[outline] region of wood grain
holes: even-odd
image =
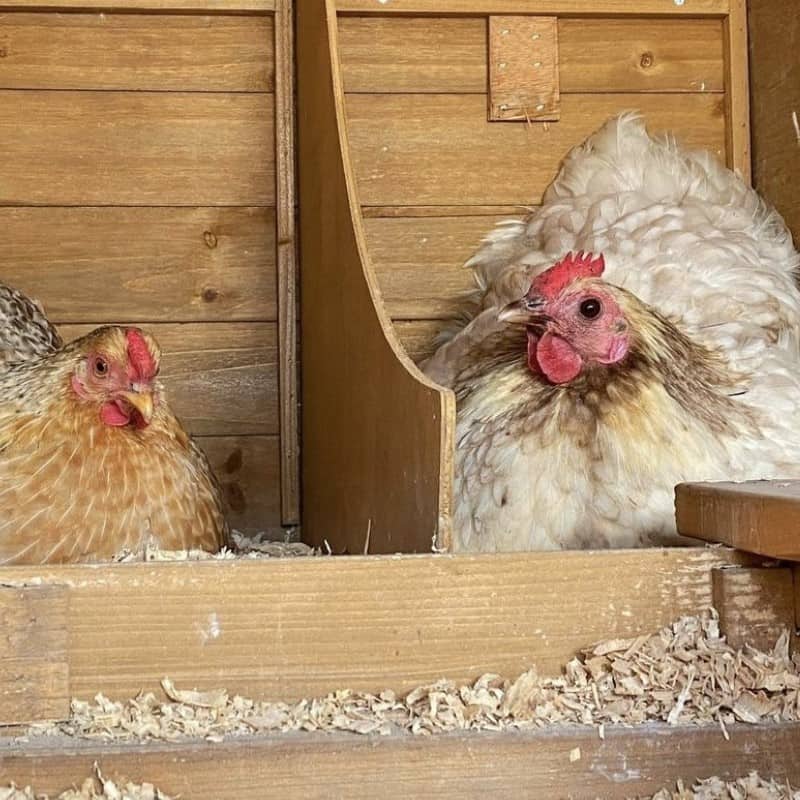
[[[29,91],[0,91],[0,176],[0,205],[274,205],[275,195],[273,116],[273,96],[268,94]]]
[[[800,540],[797,535],[800,524],[800,481],[794,480],[777,481],[755,481],[740,483],[705,483],[683,484],[676,487],[676,510],[678,531],[684,535],[713,542],[721,542],[746,551],[781,559],[800,561]]]
[[[534,663],[543,675],[556,675],[576,651],[598,640],[653,632],[682,615],[698,613],[712,604],[711,569],[727,564],[744,564],[744,557],[723,549],[670,549],[465,556],[324,557],[262,561],[127,564],[123,565],[1,568],[0,582],[37,579],[69,588],[68,649],[71,695],[88,699],[98,692],[125,699],[141,691],[156,690],[165,675],[182,687],[220,688],[266,699],[294,700],[345,687],[371,691],[389,688],[400,691],[447,676],[456,681],[472,680],[486,671],[514,677]],[[212,641],[203,635],[212,616],[220,622],[220,635]]]
[[[180,324],[167,323],[143,326],[155,336],[163,352],[161,376],[174,411],[193,435],[229,435],[278,434],[277,335],[275,323],[250,323]],[[59,330],[68,342],[92,330],[95,325],[66,325]]]
[[[448,320],[437,320],[415,320],[411,321],[397,320],[394,324],[396,333],[409,357],[417,363],[433,354],[436,348],[436,338],[448,324]]]
[[[638,19],[558,19],[559,66],[561,93],[656,92],[720,92],[724,90],[722,21],[718,20],[688,19]],[[485,93],[487,89],[487,30],[486,19],[445,17],[419,18],[362,16],[340,18],[341,59],[346,92],[371,93]]]
[[[0,222],[5,238],[1,280],[41,300],[50,318],[59,323],[101,322],[112,319],[160,322],[274,320],[277,314],[275,267],[275,214],[272,208],[24,208],[0,208]],[[102,291],[98,290],[98,279],[102,278]]]
[[[440,15],[451,14],[477,15],[490,14],[539,14],[565,16],[638,16],[653,15],[661,17],[674,16],[705,16],[720,17],[726,15],[729,9],[729,0],[692,0],[683,4],[666,3],[661,0],[638,0],[633,8],[629,0],[387,0],[336,0],[336,7],[339,12],[351,12],[381,14],[407,14],[411,13]]]
[[[63,10],[74,11],[85,10],[118,11],[122,12],[139,11],[168,12],[172,11],[189,12],[198,12],[206,14],[226,14],[242,12],[267,13],[275,10],[276,0],[0,0],[0,10]]]
[[[727,148],[730,165],[738,170],[745,181],[750,182],[752,173],[751,159],[750,114],[750,98],[748,64],[748,25],[746,0],[730,0],[731,4],[730,15],[724,20],[724,44],[727,84],[726,90]]]
[[[161,15],[145,14],[93,14],[19,13],[0,16],[0,89],[111,89],[167,91],[272,91],[274,85],[272,17]]]
[[[429,382],[406,357],[379,302],[379,290],[364,241],[338,64],[334,0],[306,0],[298,6],[298,154],[303,268],[301,272],[303,485],[304,497],[303,535],[307,541],[321,545],[326,538],[335,551],[363,552],[367,529],[371,531],[370,553],[429,551],[435,536],[444,547],[449,537],[454,417],[454,396]]]
[[[721,95],[630,94],[622,95],[566,95],[562,97],[562,120],[557,124],[516,125],[491,123],[486,120],[485,96],[475,95],[370,95],[352,94],[347,97],[348,129],[361,203],[369,205],[531,204],[539,202],[546,186],[552,181],[564,156],[614,114],[631,109],[642,111],[651,131],[672,130],[687,146],[708,148],[725,158],[725,126],[724,105]]]
[[[267,531],[277,532],[281,524],[280,485],[280,447],[278,436],[202,436],[195,439],[205,452],[221,485],[228,508],[228,521],[233,528],[248,533]]]
[[[797,786],[800,774],[796,753],[800,745],[800,726],[771,724],[732,726],[728,742],[716,727],[650,725],[632,729],[607,726],[604,740],[592,728],[559,728],[540,731],[473,732],[417,737],[408,735],[384,737],[315,733],[250,737],[216,744],[193,742],[125,745],[47,738],[20,745],[11,740],[0,745],[0,770],[10,779],[51,795],[83,782],[97,762],[104,776],[120,783],[122,778],[153,783],[170,796],[206,800],[319,800],[342,797],[354,800],[386,800],[400,797],[463,800],[497,797],[531,800],[568,797],[577,800],[613,800],[649,796],[661,789],[675,790],[679,778],[689,787],[697,779],[717,775],[727,780],[742,777],[753,771]],[[569,756],[577,751],[581,757],[575,762]]]
[[[27,723],[42,719],[66,719],[70,712],[69,673],[67,658],[68,592],[61,586],[7,586],[0,580],[0,725]]]
[[[472,271],[464,267],[464,263],[478,248],[482,239],[502,220],[512,218],[513,215],[492,217],[371,218],[364,221],[368,249],[388,312],[395,319],[454,318],[463,307],[462,296],[476,287]]]
[[[797,155],[800,150],[800,75],[787,58],[787,52],[800,45],[800,17],[795,14],[783,14],[773,0],[749,0],[749,16],[753,157],[754,178],[756,187],[782,214],[793,233],[796,242],[800,242],[800,193],[797,189],[800,178],[800,162]]]

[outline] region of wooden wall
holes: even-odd
[[[275,19],[272,13],[150,13],[145,2],[137,13],[6,11],[0,17],[0,220],[5,245],[0,258],[0,279],[38,298],[69,340],[102,323],[137,323],[154,333],[165,352],[163,378],[177,413],[206,450],[225,487],[236,527],[254,529],[281,525],[281,448],[296,451],[296,431],[287,429],[281,442],[278,274],[276,236],[276,201]],[[297,510],[285,503],[283,520],[295,523]],[[252,11],[270,11],[274,2],[250,3]]]
[[[709,148],[723,159],[734,160],[728,140],[726,84],[726,22],[719,18],[567,17],[558,19],[558,48],[562,115],[559,122],[487,122],[487,18],[483,16],[436,16],[433,9],[428,16],[357,15],[340,17],[340,49],[352,153],[357,174],[368,244],[387,307],[409,352],[416,358],[430,350],[433,335],[458,309],[457,292],[471,288],[471,274],[461,266],[497,221],[525,214],[525,208],[538,203],[564,155],[612,115],[632,108],[644,112],[650,130],[672,129],[689,145]]]

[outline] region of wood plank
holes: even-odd
[[[622,92],[724,92],[723,32],[721,20],[685,19],[640,19],[559,18],[558,25],[561,93]],[[341,17],[340,22],[341,58],[346,92],[369,93],[485,93],[487,89],[487,32],[486,19],[446,17],[430,18],[378,17]]]
[[[7,778],[53,796],[91,776],[95,761],[106,778],[151,782],[170,796],[206,800],[328,800],[332,797],[372,800],[407,797],[461,800],[465,798],[508,797],[536,800],[566,796],[575,800],[620,800],[651,795],[661,789],[674,790],[678,778],[688,786],[698,779],[716,775],[728,780],[744,776],[754,769],[764,776],[798,785],[800,767],[796,754],[800,744],[800,725],[774,724],[732,726],[728,742],[716,727],[650,725],[631,729],[607,726],[604,740],[593,729],[576,727],[541,731],[469,732],[449,735],[381,737],[316,733],[248,737],[219,744],[191,742],[124,745],[48,738],[23,744],[7,741],[0,745],[0,769]]]
[[[795,599],[792,567],[724,567],[712,572],[713,604],[720,614],[720,627],[732,647],[743,648],[747,645],[770,652],[784,630],[789,630],[794,638],[795,628]]]
[[[782,480],[778,481],[754,481],[739,483],[705,483],[683,484],[676,487],[676,510],[678,531],[684,535],[709,541],[721,542],[746,551],[781,559],[800,561],[800,541],[796,533],[800,527],[800,480]]]
[[[447,325],[447,320],[416,320],[410,321],[398,320],[393,323],[396,333],[409,357],[417,363],[433,354],[436,348],[436,338]]]
[[[671,130],[688,146],[709,148],[725,159],[725,128],[724,101],[720,95],[631,94],[621,95],[565,95],[562,99],[562,119],[558,124],[504,125],[487,122],[484,95],[370,95],[352,94],[347,96],[348,131],[358,182],[360,202],[367,205],[508,204],[537,203],[557,171],[561,159],[614,114],[633,109],[642,111],[652,131]]]
[[[272,208],[0,208],[0,222],[6,242],[3,255],[2,281],[40,299],[50,317],[59,323],[102,322],[109,319],[138,320],[145,322],[234,321],[275,319],[277,314],[275,264],[275,214]],[[103,283],[102,292],[96,291],[99,275]]]
[[[70,711],[69,674],[67,659],[68,593],[62,586],[7,586],[0,580],[0,725],[26,723],[48,718],[66,719]]]
[[[752,170],[750,151],[751,144],[750,133],[750,100],[748,62],[747,0],[731,0],[731,11],[724,23],[725,60],[727,77],[726,98],[727,136],[727,149],[730,165],[740,172],[745,181],[750,182]]]
[[[49,10],[65,10],[70,11],[93,10],[115,12],[145,11],[162,12],[178,11],[185,12],[198,12],[206,14],[221,14],[252,12],[257,13],[268,13],[275,10],[276,3],[283,0],[0,0],[0,9],[9,11],[22,10],[44,11]]]
[[[255,323],[175,324],[143,325],[158,341],[163,353],[161,376],[173,409],[190,433],[197,435],[231,435],[278,434],[277,333],[275,323]],[[66,342],[92,331],[95,325],[66,325],[60,329]]]
[[[0,175],[0,205],[275,205],[272,94],[29,91],[0,91]]]
[[[279,340],[280,435],[281,447],[281,515],[285,524],[297,524],[300,517],[300,459],[298,367],[297,356],[298,342],[297,297],[298,281],[295,216],[296,212],[294,50],[294,23],[293,0],[283,0],[276,16],[275,38],[276,68],[278,79],[275,99],[276,105],[276,164],[278,207],[277,215],[279,310],[278,336]]]
[[[536,208],[536,206],[521,205],[454,205],[414,206],[395,205],[391,206],[361,206],[362,218],[388,218],[406,217],[410,218],[425,217],[474,217],[481,216],[485,217],[500,216],[507,218],[518,216],[525,216]]]
[[[306,0],[298,6],[298,157],[303,269],[301,273],[301,338],[302,342],[304,538],[320,545],[327,539],[336,551],[363,552],[366,532],[371,531],[370,553],[428,551],[435,537],[444,548],[449,542],[455,403],[452,393],[439,388],[418,371],[404,353],[377,298],[379,290],[365,243],[350,150],[338,58],[334,0]]]
[[[158,690],[160,679],[167,675],[181,687],[220,688],[266,699],[296,700],[345,687],[369,692],[389,688],[399,692],[445,676],[456,681],[473,680],[485,671],[515,676],[535,664],[542,675],[556,675],[577,650],[602,639],[650,633],[686,614],[699,613],[712,603],[711,569],[727,564],[747,564],[746,558],[720,548],[442,556],[328,557],[250,561],[0,568],[0,582],[36,579],[69,586],[69,662],[71,695],[89,699],[98,692],[125,699],[140,691]],[[221,634],[211,642],[203,633],[213,616],[220,622]]]
[[[757,189],[776,206],[793,232],[796,242],[800,242],[800,193],[796,190],[800,179],[800,161],[797,156],[800,148],[800,73],[787,64],[787,50],[800,41],[800,19],[799,15],[781,13],[781,6],[773,0],[749,0],[750,63],[754,178]]]
[[[365,219],[364,224],[370,258],[373,263],[387,310],[394,319],[455,318],[463,309],[463,296],[475,288],[472,270],[465,268],[464,263],[478,248],[481,241],[499,221],[513,217],[509,215],[494,217],[442,217]]]
[[[280,495],[280,451],[278,436],[204,436],[197,438],[197,442],[205,452],[220,483],[228,506],[228,519],[231,527],[246,533],[269,531],[277,532],[281,524]]]
[[[729,0],[692,0],[683,4],[666,3],[661,0],[638,0],[633,6],[629,0],[385,0],[336,0],[336,7],[339,12],[350,12],[384,14],[432,14],[436,15],[455,14],[473,15],[494,14],[540,14],[564,16],[573,15],[584,16],[636,16],[653,15],[661,17],[674,16],[706,16],[721,17],[727,15],[729,8]]]
[[[3,15],[0,22],[0,89],[107,89],[173,91],[272,91],[274,87],[272,17],[161,15],[143,14],[20,13]]]

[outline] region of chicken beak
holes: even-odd
[[[541,312],[543,301],[532,300],[526,296],[520,300],[510,303],[501,310],[498,316],[498,320],[506,323],[523,325],[534,328],[543,328],[550,319],[549,317]]]
[[[137,410],[145,423],[149,424],[152,418],[154,410],[154,406],[152,394],[149,390],[139,392],[131,391],[122,392],[121,395],[131,406]]]

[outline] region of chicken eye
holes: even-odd
[[[601,313],[602,307],[600,301],[595,298],[588,298],[581,303],[579,307],[579,311],[582,316],[588,319],[594,319]]]
[[[93,367],[95,375],[99,377],[105,377],[108,372],[108,364],[106,360],[102,358],[96,358]]]

